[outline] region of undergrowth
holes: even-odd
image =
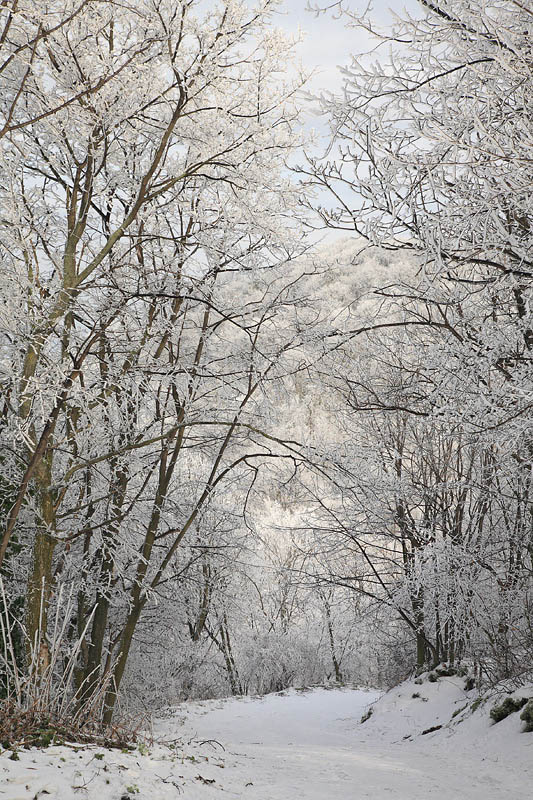
[[[68,743],[95,744],[108,748],[133,749],[139,736],[139,728],[123,722],[104,728],[98,720],[79,720],[67,714],[63,716],[52,715],[44,711],[21,708],[16,702],[4,700],[0,702],[0,746],[5,749],[16,747],[28,748],[33,747],[45,748],[51,745]]]
[[[50,631],[38,631],[34,642],[30,641],[21,621],[13,619],[0,577],[0,668],[3,679],[3,696],[0,700],[0,744],[3,748],[26,747],[42,747],[67,742],[94,743],[102,746],[126,748],[138,740],[141,723],[125,718],[108,725],[103,724],[104,699],[110,684],[110,671],[97,681],[91,681],[90,692],[85,686],[77,687],[75,677],[80,658],[81,648],[91,621],[91,617],[80,637],[74,641],[68,639],[68,623],[71,617],[71,597],[58,596],[55,617]],[[23,639],[27,658],[21,659],[14,642],[16,637]],[[46,642],[46,659],[42,657],[42,642]]]

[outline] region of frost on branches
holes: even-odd
[[[3,524],[0,553],[5,604],[0,693],[38,701],[44,687],[60,686],[74,717],[110,723],[120,687],[142,706],[184,697],[274,690],[297,682],[399,679],[412,665],[472,659],[491,680],[522,675],[533,655],[532,582],[532,181],[533,14],[523,2],[419,2],[419,13],[382,35],[344,3],[333,4],[347,22],[380,37],[388,56],[360,57],[345,68],[344,94],[322,98],[333,132],[327,158],[309,158],[303,171],[321,201],[330,192],[333,207],[317,209],[325,225],[357,235],[357,241],[311,249],[303,232],[306,189],[289,170],[302,143],[298,106],[302,79],[291,61],[294,44],[273,27],[278,0],[120,0],[8,0],[0,5],[0,250],[2,261],[0,317],[0,502]]]
[[[2,284],[0,359],[2,395],[2,504],[5,522],[0,557],[12,594],[25,597],[26,660],[45,672],[51,658],[47,619],[61,582],[73,587],[73,606],[65,635],[81,648],[74,676],[79,700],[90,697],[105,670],[108,690],[103,706],[109,722],[138,621],[162,584],[187,569],[179,555],[179,544],[190,534],[203,543],[203,532],[230,514],[239,516],[256,475],[272,460],[287,458],[296,466],[299,456],[267,433],[268,389],[301,364],[291,353],[312,320],[300,272],[292,262],[305,247],[296,226],[298,193],[288,177],[285,161],[299,144],[297,112],[291,97],[301,82],[286,76],[292,43],[270,26],[276,0],[260,0],[254,6],[234,0],[206,5],[196,0],[41,0],[2,3],[0,81],[0,177]],[[232,486],[236,498],[229,512],[224,497]]]
[[[422,0],[412,17],[398,18],[393,31],[380,34],[368,14],[359,18],[347,3],[336,3],[348,25],[363,27],[381,42],[372,55],[354,59],[344,70],[344,94],[322,99],[331,123],[332,141],[327,159],[310,159],[305,169],[312,183],[331,193],[332,207],[319,209],[324,221],[333,228],[356,232],[371,244],[411,254],[415,268],[391,271],[391,277],[376,286],[374,327],[365,343],[359,338],[343,348],[345,363],[335,360],[337,389],[344,395],[353,439],[352,473],[342,504],[329,528],[358,556],[359,576],[366,576],[366,590],[397,610],[418,640],[418,663],[473,656],[492,678],[518,675],[530,665],[533,647],[531,605],[532,596],[533,326],[531,309],[533,282],[533,60],[531,46],[533,11],[529,3],[451,0]]]

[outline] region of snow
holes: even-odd
[[[236,698],[180,704],[154,722],[153,736],[161,743],[129,753],[95,747],[52,746],[44,750],[19,751],[19,761],[10,760],[10,750],[0,755],[0,798],[7,800],[70,800],[74,797],[91,800],[165,800],[180,797],[189,800],[244,798],[248,800],[426,800],[446,796],[447,800],[521,800],[530,799],[533,774],[533,734],[522,732],[518,713],[492,726],[488,716],[489,703],[471,712],[476,693],[464,691],[464,678],[440,678],[436,683],[407,681],[380,698],[379,692],[359,689],[334,689],[292,690],[260,698]],[[362,725],[359,719],[373,703],[373,715]],[[434,725],[443,725],[439,731],[422,734]],[[533,695],[533,686],[521,693]]]

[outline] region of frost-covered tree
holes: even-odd
[[[47,610],[58,581],[77,582],[76,608],[69,634],[84,639],[77,678],[80,696],[89,695],[103,673],[112,678],[106,704],[109,720],[140,616],[173,571],[179,576],[178,549],[189,532],[243,511],[249,487],[263,466],[275,459],[300,458],[269,430],[266,421],[278,381],[302,365],[293,348],[300,346],[314,317],[295,257],[305,249],[295,224],[300,190],[293,186],[284,163],[300,142],[293,93],[300,82],[283,71],[293,45],[270,25],[276,0],[218,2],[207,7],[198,0],[77,0],[2,3],[0,188],[2,273],[2,304],[0,309],[3,473],[6,514],[0,554],[0,564],[16,534],[24,543],[19,574],[27,573],[25,616],[30,649],[47,667]]]
[[[360,487],[366,485],[365,505],[353,494],[367,525],[369,508],[374,518],[364,552],[383,565],[375,535],[384,532],[391,561],[383,575],[400,577],[405,608],[419,640],[419,660],[454,656],[442,638],[445,624],[462,626],[462,643],[493,664],[506,652],[518,671],[531,651],[532,506],[531,502],[533,349],[531,320],[532,278],[532,233],[531,180],[533,69],[530,44],[533,13],[526,3],[452,0],[421,3],[416,15],[399,17],[392,31],[377,32],[368,13],[360,17],[346,3],[337,3],[349,25],[364,26],[389,48],[389,55],[354,58],[346,68],[343,95],[323,99],[333,130],[332,146],[326,160],[311,159],[306,169],[312,182],[333,194],[334,207],[318,209],[329,226],[352,231],[387,250],[410,252],[418,268],[376,286],[376,310],[370,346],[353,346],[351,358],[366,359],[367,369],[344,370],[344,394],[352,412],[354,436],[360,430],[373,471],[370,487],[368,465]],[[361,541],[354,520],[348,522],[348,533]],[[377,488],[386,492],[369,504],[367,499]],[[501,664],[501,675],[512,668]]]

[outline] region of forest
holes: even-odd
[[[279,0],[3,0],[0,4],[0,578],[0,733],[50,718],[83,736],[114,735],[133,715],[177,701],[274,692],[294,686],[354,684],[385,688],[439,664],[468,671],[479,686],[531,681],[533,657],[533,6],[517,0],[419,0],[416,14],[398,14],[393,28],[379,30],[370,10],[358,13],[353,2],[311,3],[311,11],[373,36],[373,52],[344,64],[342,89],[318,95],[321,130],[309,130],[307,76],[298,61],[298,42],[279,27]]]

